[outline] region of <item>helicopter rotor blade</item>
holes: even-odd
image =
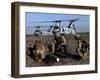
[[[52,25],[43,25],[41,26],[27,26],[27,28],[37,28],[46,27],[50,27]]]
[[[33,22],[30,23],[51,23],[56,22],[60,22],[60,20],[56,20],[54,21],[45,21]]]
[[[84,20],[78,20],[81,18],[77,18],[75,19],[70,19],[58,20],[46,21],[33,22],[30,23],[55,23],[59,22],[57,23],[64,22],[68,22],[66,21],[73,22],[77,21],[80,22],[88,22]]]
[[[30,23],[51,23],[55,22],[53,23],[58,22],[68,21],[68,19],[64,19],[66,20],[55,20],[49,21],[45,21],[33,22]]]
[[[79,20],[81,18],[75,18],[77,19],[71,19],[67,21],[73,22]]]
[[[81,22],[88,22],[83,20],[78,20],[81,18],[76,18],[74,19],[70,19],[58,20],[47,21],[43,21],[33,22],[30,23],[58,23],[56,22],[60,23],[58,22],[63,22],[67,21],[72,22],[76,21]]]

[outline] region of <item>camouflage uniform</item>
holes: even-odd
[[[87,57],[88,52],[89,48],[89,44],[81,38],[79,34],[78,34],[74,36],[77,41],[78,39],[78,48],[76,49],[78,54],[80,55],[82,59],[85,57]]]
[[[64,36],[60,35],[60,33],[56,33],[56,35],[54,37],[52,45],[52,53],[56,52],[60,52],[65,53],[67,52],[66,43],[66,38],[65,40]],[[59,36],[58,37],[58,35],[59,35]]]

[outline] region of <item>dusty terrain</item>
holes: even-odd
[[[30,54],[29,47],[33,47],[35,41],[37,37],[32,35],[27,35],[26,38],[26,67],[42,66],[48,66],[47,64],[43,63],[44,62],[38,63],[33,60],[33,59],[28,56]],[[71,57],[62,58],[62,61],[55,63],[51,65],[49,65],[49,66],[58,65],[76,65],[85,64],[89,64],[89,53],[88,56],[84,59],[86,60],[81,60],[70,58]],[[70,34],[71,35],[64,35],[65,39],[66,38],[68,46],[68,50],[67,48],[68,52],[69,53],[72,55],[77,55],[76,50],[76,49],[78,45],[77,39],[76,41],[74,37],[74,36]],[[48,52],[48,45],[51,44],[52,40],[53,40],[53,36],[44,36],[40,37],[43,39],[46,49],[46,52]],[[81,38],[87,42],[88,44],[89,42],[89,33],[87,32],[83,32],[85,33],[77,33],[80,34]]]

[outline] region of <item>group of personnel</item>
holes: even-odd
[[[63,35],[62,36],[59,32],[55,32],[54,34],[54,38],[52,44],[52,53],[60,52],[61,53],[67,54],[68,53],[67,50],[68,44],[67,46],[68,43]],[[87,55],[88,57],[89,48],[89,44],[84,40],[83,40],[79,34],[74,34],[75,41],[76,39],[78,43],[78,47],[76,49],[77,56],[78,55],[82,58],[80,59],[84,59]]]
[[[60,61],[60,58],[59,57],[55,55],[55,53],[59,53],[60,55],[65,54],[67,54],[67,45],[68,47],[67,42],[64,36],[58,31],[55,32],[53,32],[53,39],[50,49],[50,53],[49,54],[45,54],[45,48],[44,44],[41,39],[36,40],[34,46],[33,44],[33,48],[34,60],[39,62],[44,61],[46,63],[52,62],[56,62]],[[78,55],[82,58],[80,59],[84,59],[84,57],[88,55],[89,50],[89,46],[86,41],[85,42],[82,38],[81,40],[81,36],[79,34],[75,34],[74,37],[78,42],[78,47],[76,49],[77,56]]]

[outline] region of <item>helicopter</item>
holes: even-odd
[[[47,26],[50,28],[47,30],[43,30],[39,29],[43,26],[36,26],[35,25],[36,29],[33,34],[36,35],[54,35],[52,34],[59,31],[61,34],[74,34],[75,35],[77,33],[74,22],[80,19],[81,18],[75,18],[77,19],[73,19],[67,20],[68,19],[62,20],[58,20],[48,21],[34,22],[31,23],[54,23],[54,25]],[[69,22],[68,26],[63,27],[61,24],[63,22],[64,22],[67,21]]]
[[[36,26],[36,31],[35,29],[34,35],[39,36],[37,35],[42,35],[42,30],[41,32],[40,26]]]

